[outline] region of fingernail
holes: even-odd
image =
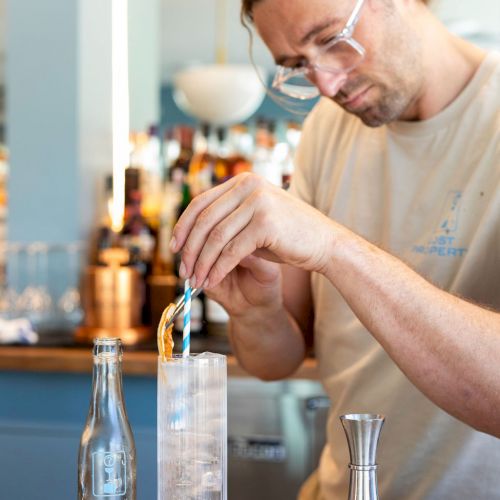
[[[171,251],[175,251],[176,250],[177,242],[176,238],[174,237],[172,237],[170,241],[169,247]]]
[[[196,286],[197,280],[195,275],[193,274],[189,279],[190,285],[192,288],[196,288]]]
[[[209,284],[209,280],[208,278],[203,282],[202,287],[203,288],[208,288]]]
[[[180,277],[184,279],[186,276],[186,267],[183,261],[182,263],[182,260],[179,269],[179,273]]]

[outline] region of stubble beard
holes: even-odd
[[[365,125],[375,128],[398,120],[410,105],[412,99],[408,95],[408,93],[403,90],[396,89],[392,90],[380,84],[376,87],[380,94],[378,98],[373,104],[369,103],[364,109],[356,110],[353,114],[359,117]]]
[[[418,98],[423,83],[424,75],[422,64],[422,50],[420,42],[416,34],[400,23],[398,17],[393,17],[394,11],[389,9],[388,28],[387,33],[390,33],[385,40],[386,53],[394,57],[379,58],[376,65],[378,66],[377,75],[371,75],[359,76],[351,85],[342,89],[339,95],[341,99],[347,95],[354,93],[352,89],[373,86],[370,92],[374,94],[370,101],[362,108],[354,110],[344,109],[348,112],[360,118],[364,124],[370,127],[378,127],[398,120],[402,118],[409,119],[408,114]],[[399,30],[389,30],[389,26],[400,26]],[[393,2],[388,2],[391,6]]]
[[[421,72],[417,58],[413,57],[411,61],[396,65],[392,68],[386,67],[378,74],[384,75],[384,79],[365,75],[359,75],[352,82],[348,84],[332,99],[347,112],[356,116],[366,125],[370,127],[378,127],[399,120],[413,104],[421,83]],[[359,89],[371,87],[367,93],[369,99],[361,109],[349,109],[341,104],[351,95],[355,95]]]

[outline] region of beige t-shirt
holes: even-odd
[[[358,118],[346,113],[329,100],[322,100],[306,120],[302,142],[297,155],[292,192],[327,215],[398,257],[439,287],[500,310],[500,54],[491,52],[486,58],[469,84],[452,104],[435,117],[422,122],[398,122],[378,128],[365,127]],[[378,464],[379,493],[382,500],[459,499],[489,500],[500,497],[500,440],[473,430],[439,409],[414,387],[362,325],[330,282],[320,275],[313,274],[312,281],[315,315],[315,345],[323,384],[333,403],[328,424],[328,441],[318,469],[323,499],[347,499],[348,481],[348,449],[338,416],[345,413],[365,412],[386,414],[386,420],[379,443]]]

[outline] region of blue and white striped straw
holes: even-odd
[[[183,357],[188,357],[190,353],[190,335],[191,307],[191,288],[190,284],[189,279],[186,279],[184,286],[184,307],[183,340],[183,350],[182,348]]]

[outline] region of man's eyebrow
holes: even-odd
[[[307,43],[316,35],[325,29],[331,26],[334,26],[342,22],[342,21],[339,17],[334,17],[326,20],[314,26],[304,35],[300,41],[301,46]]]
[[[304,35],[300,41],[300,45],[304,45],[308,43],[313,37],[322,31],[331,26],[335,26],[342,22],[341,18],[335,17],[326,20],[314,26]],[[284,62],[298,58],[298,56],[294,55],[281,55],[274,59],[277,65],[282,65]]]

